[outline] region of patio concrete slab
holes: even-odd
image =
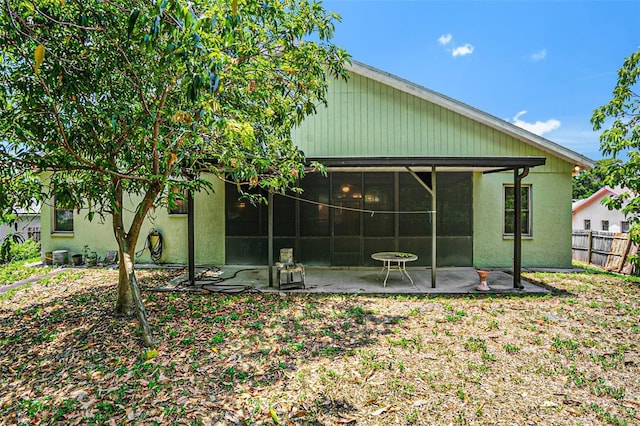
[[[523,290],[513,289],[513,276],[501,270],[491,270],[487,280],[491,291],[479,291],[475,289],[479,282],[479,278],[475,268],[467,267],[437,268],[436,273],[436,288],[431,288],[431,269],[422,267],[406,268],[414,283],[395,270],[390,273],[386,287],[382,285],[386,273],[375,267],[306,267],[306,289],[280,290],[274,278],[274,287],[268,286],[268,267],[262,266],[226,265],[217,270],[212,267],[199,267],[196,272],[198,286],[203,286],[209,290],[229,291],[240,288],[265,292],[320,293],[349,294],[413,294],[417,295],[436,294],[496,294],[507,293],[530,294],[548,294],[550,290],[522,280]],[[181,279],[186,281],[186,275]]]

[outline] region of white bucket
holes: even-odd
[[[67,264],[68,262],[68,251],[66,250],[57,250],[52,252],[53,262],[54,265],[60,265]]]
[[[287,264],[293,264],[293,248],[284,248],[280,249],[280,262]]]

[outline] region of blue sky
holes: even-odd
[[[402,1],[376,0],[324,0],[324,7],[341,15],[343,21],[337,24],[334,42],[347,50],[354,59],[399,76],[516,124],[592,159],[600,159],[598,134],[593,132],[590,122],[592,111],[609,100],[616,81],[617,72],[625,58],[640,47],[640,1],[593,0],[537,1],[466,1],[458,0],[446,1],[424,0]]]

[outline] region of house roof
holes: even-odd
[[[572,205],[572,215],[592,204],[596,202],[600,202],[604,197],[612,195],[618,195],[622,192],[617,189],[606,186],[597,191],[589,197],[585,199],[575,201]]]
[[[513,137],[542,151],[571,163],[583,169],[590,169],[596,166],[595,161],[542,137],[532,133],[513,124],[456,100],[412,82],[355,60],[345,68],[350,72],[360,75],[422,99],[495,129]]]
[[[18,207],[15,211],[19,216],[35,216],[40,215],[41,211],[41,204],[33,204],[27,208]]]

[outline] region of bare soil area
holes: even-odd
[[[153,351],[141,347],[135,319],[116,317],[113,312],[118,271],[96,270],[72,270],[0,295],[0,424],[191,424],[374,425],[409,424],[432,425],[461,424],[513,425],[540,424],[640,424],[640,357],[638,351],[640,308],[639,284],[626,277],[602,273],[525,273],[522,278],[553,288],[553,294],[544,296],[487,295],[446,297],[281,295],[256,293],[220,294],[157,293],[148,290],[171,279],[178,272],[146,271],[138,272],[152,328],[160,343]]]

